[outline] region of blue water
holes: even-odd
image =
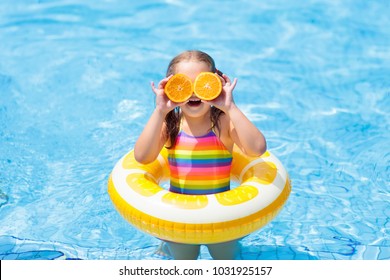
[[[283,163],[291,176],[293,188],[288,204],[273,222],[242,240],[242,259],[390,259],[390,149],[390,2],[357,0],[335,1],[322,0],[234,1],[169,1],[79,1],[71,0],[53,1],[1,0],[0,5],[0,259],[162,259],[155,252],[160,241],[134,229],[115,211],[106,192],[108,176],[117,160],[133,146],[154,106],[154,99],[148,82],[161,80],[171,57],[186,49],[201,49],[213,56],[218,68],[239,80],[235,92],[235,101],[267,138],[269,148]],[[208,252],[203,247],[201,259],[210,259]]]

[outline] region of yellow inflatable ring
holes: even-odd
[[[169,177],[169,170],[167,158],[167,152],[165,148],[154,162],[143,166],[135,161],[133,151],[129,152],[115,165],[108,182],[108,192],[114,205],[122,216],[130,223],[140,230],[163,240],[189,244],[205,244],[225,242],[243,237],[261,228],[274,218],[284,205],[291,191],[291,185],[287,172],[278,159],[268,151],[260,157],[255,158],[244,155],[236,146],[233,155],[231,178],[241,184],[232,190],[220,193],[208,195],[190,195],[171,193],[158,184]]]

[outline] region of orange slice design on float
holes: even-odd
[[[194,92],[196,96],[203,100],[212,100],[218,97],[222,90],[222,84],[220,79],[216,74],[209,72],[201,72],[197,77],[194,84]]]
[[[183,102],[185,101],[191,97],[193,92],[193,88],[191,80],[186,75],[178,73],[171,77],[168,81],[164,88],[165,92],[165,93],[171,101],[178,103]]]

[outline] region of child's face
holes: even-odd
[[[198,75],[202,72],[208,72],[210,71],[210,67],[205,62],[195,61],[182,61],[176,65],[175,70],[176,73],[181,73],[186,75],[191,79],[193,83]]]
[[[175,73],[181,73],[187,75],[191,80],[194,83],[197,76],[202,72],[210,72],[210,68],[208,64],[204,62],[196,61],[182,61],[176,65],[175,69]],[[193,94],[191,98],[190,98],[188,102],[181,106],[180,106],[184,114],[188,116],[194,117],[198,117],[203,115],[207,113],[210,109],[210,105],[206,104]]]

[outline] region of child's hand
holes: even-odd
[[[232,105],[234,105],[233,95],[233,91],[237,83],[237,78],[234,79],[232,83],[229,77],[225,74],[220,73],[223,74],[218,76],[221,78],[222,86],[222,91],[220,95],[215,99],[207,102],[209,104],[214,106],[218,108],[226,113],[230,109]]]
[[[153,81],[151,83],[151,87],[156,96],[156,109],[160,112],[165,115],[176,107],[181,105],[183,103],[177,103],[173,102],[169,99],[165,93],[164,88],[169,79],[174,75],[170,75],[170,76],[165,78],[160,81],[157,88],[156,89],[155,85]]]

